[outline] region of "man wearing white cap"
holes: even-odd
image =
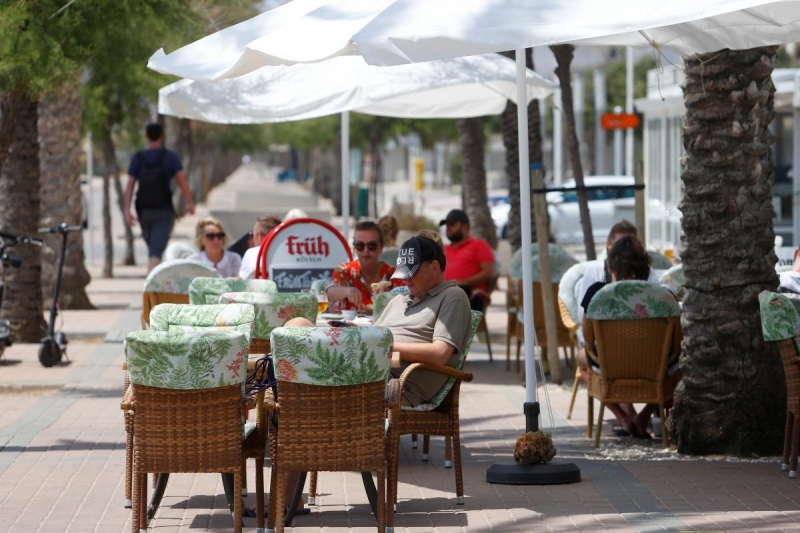
[[[409,290],[391,300],[374,325],[388,327],[394,336],[394,350],[400,352],[401,368],[392,370],[394,377],[398,377],[407,366],[416,361],[440,365],[454,366],[468,340],[471,318],[470,302],[465,292],[452,281],[445,281],[444,274],[446,263],[444,252],[438,244],[429,238],[418,236],[405,241],[398,251],[397,268],[393,276],[404,280]],[[404,402],[415,406],[431,399],[441,389],[448,377],[442,374],[425,370],[417,370],[410,375],[404,390]]]

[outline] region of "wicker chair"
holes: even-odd
[[[585,332],[587,356],[599,363],[599,371],[590,363],[588,373],[588,401],[587,436],[592,438],[593,408],[593,397],[601,401],[594,443],[595,448],[599,446],[605,403],[658,403],[661,420],[665,420],[665,404],[672,399],[675,387],[680,379],[680,371],[668,372],[669,363],[677,363],[682,335],[680,324],[680,308],[672,293],[663,287],[643,281],[619,281],[605,286],[594,296],[587,310]],[[663,445],[667,447],[667,430],[662,432]]]
[[[269,528],[276,526],[279,533],[284,529],[283,511],[285,507],[283,486],[284,474],[288,472],[333,471],[377,472],[378,484],[377,516],[378,530],[384,531],[386,524],[385,462],[386,444],[385,388],[390,369],[389,351],[393,341],[391,333],[387,328],[371,327],[323,328],[289,327],[273,329],[271,336],[279,396],[271,407],[277,413],[278,427],[269,435],[272,454],[272,476]]]
[[[272,330],[283,325],[290,319],[298,317],[303,317],[315,324],[317,318],[318,302],[314,294],[308,293],[244,292],[230,292],[219,295],[219,303],[243,303],[253,305],[255,316],[251,344],[251,354],[267,354],[271,352],[270,337]],[[254,280],[258,281],[269,281],[267,280]]]
[[[189,303],[196,305],[213,304],[218,303],[219,297],[222,293],[236,292],[277,293],[277,287],[274,281],[263,279],[247,279],[231,278],[209,279],[198,278],[189,284]]]
[[[572,352],[583,343],[583,333],[579,321],[579,294],[581,281],[589,263],[583,262],[571,266],[563,275],[560,282],[558,292],[558,302],[561,319],[565,326],[574,332],[573,337],[574,346]],[[566,419],[571,419],[574,404],[582,377],[580,369],[576,363],[572,394]]]
[[[476,290],[472,292],[473,297],[479,295],[483,296],[485,298],[487,310],[491,302],[491,296],[497,287],[499,276],[495,275],[487,284],[487,291],[480,290]],[[484,333],[486,340],[487,350],[490,358],[490,362],[493,362],[493,357],[491,345],[490,336],[486,319],[486,314],[483,314],[482,316],[476,332],[479,331]]]
[[[507,276],[506,297],[507,328],[506,339],[506,371],[510,371],[511,349],[511,339],[516,336],[517,330],[517,316],[519,309],[519,301],[516,295],[516,283],[510,276]]]
[[[545,312],[542,291],[541,282],[533,281],[534,328],[537,340],[542,349],[542,364],[545,372],[549,371],[548,349],[548,342],[545,325]],[[577,344],[573,323],[572,329],[565,324],[559,309],[554,309],[556,320],[558,346],[568,347],[574,350]],[[520,372],[520,356],[521,346],[525,339],[525,327],[521,305],[517,315],[517,329],[516,333],[517,345],[516,371]],[[553,298],[557,303],[559,284],[553,281]],[[523,286],[521,280],[517,280],[517,294],[521,295]],[[556,350],[554,364],[559,364],[558,353]]]
[[[787,407],[785,436],[782,461],[782,470],[788,470],[790,478],[797,478],[798,454],[800,447],[800,354],[800,318],[792,302],[784,295],[764,290],[759,296],[762,329],[765,341],[778,343],[785,375],[787,395]]]
[[[234,493],[238,494],[242,487],[242,443],[248,432],[243,426],[243,386],[246,374],[247,337],[239,331],[185,331],[137,331],[126,336],[124,348],[130,371],[131,390],[125,407],[132,412],[136,436],[134,450],[132,532],[137,533],[146,529],[149,519],[147,505],[147,474],[218,472],[232,474]],[[242,532],[242,498],[235,498],[233,512],[234,532]],[[198,366],[196,359],[200,353],[204,364]]]
[[[430,435],[443,436],[445,440],[445,466],[449,467],[455,461],[456,501],[458,505],[464,504],[460,435],[459,402],[460,385],[462,381],[472,381],[473,375],[462,371],[471,343],[482,317],[482,312],[472,311],[471,327],[467,345],[463,349],[455,367],[433,365],[422,363],[413,363],[406,368],[400,378],[397,393],[397,400],[401,399],[406,382],[411,374],[418,369],[434,371],[450,376],[444,386],[430,402],[413,407],[399,403],[389,411],[390,429],[389,449],[387,458],[390,470],[388,502],[391,509],[396,504],[397,494],[399,436],[406,434],[424,434],[423,460],[427,459]],[[388,527],[393,527],[393,516],[389,515]]]
[[[219,272],[199,261],[187,260],[164,261],[149,273],[145,281],[143,291],[143,308],[141,317],[142,327],[146,329],[149,325],[149,317],[151,309],[161,303],[189,303],[189,284],[195,278],[203,277],[210,278],[220,278]]]
[[[233,329],[245,334],[249,345],[254,315],[252,306],[244,305],[193,306],[188,304],[160,304],[151,311],[151,329],[157,331],[224,329]],[[134,432],[134,421],[132,416],[124,406],[125,418],[126,440],[126,499],[131,493]],[[252,439],[261,439],[262,459],[265,450],[266,434],[259,434]],[[250,449],[259,446],[249,441],[246,446]],[[126,398],[130,391],[126,384]],[[126,502],[126,508],[131,506]],[[266,426],[262,427],[266,432]]]

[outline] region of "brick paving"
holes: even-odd
[[[461,388],[461,412],[466,505],[455,506],[453,469],[443,469],[443,441],[432,439],[430,462],[421,462],[421,449],[412,449],[408,435],[401,441],[399,498],[396,532],[635,532],[800,531],[800,480],[790,480],[775,457],[746,462],[679,457],[672,453],[655,460],[615,460],[621,450],[646,455],[660,448],[659,441],[647,442],[611,437],[607,422],[600,450],[594,450],[586,436],[586,394],[581,388],[572,421],[565,418],[570,395],[570,384],[539,386],[541,402],[546,389],[551,405],[561,459],[578,463],[584,480],[573,485],[537,486],[492,485],[485,482],[485,470],[495,461],[509,458],[516,438],[523,432],[524,387],[519,374],[505,371],[505,318],[501,294],[488,312],[495,358],[490,364],[484,343],[474,342],[467,368],[477,379]],[[92,312],[64,312],[63,327],[71,339],[68,352],[71,363],[46,369],[38,364],[35,345],[16,344],[0,359],[0,533],[130,532],[130,511],[123,508],[125,436],[119,402],[122,393],[121,340],[126,332],[138,328],[140,308],[139,293],[144,276],[143,267],[116,267],[117,279],[104,281],[96,270],[88,292],[100,309]],[[231,531],[231,522],[218,475],[172,475],[162,505],[150,528],[156,532]],[[328,533],[374,531],[374,524],[358,474],[321,473],[318,499],[309,516],[297,517],[291,531]],[[181,221],[179,231],[191,233],[192,219]],[[245,518],[245,531],[255,530],[255,519]],[[255,486],[251,461],[248,485]],[[251,506],[255,499],[251,492],[246,502]]]

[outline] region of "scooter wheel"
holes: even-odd
[[[38,354],[40,363],[45,367],[50,367],[61,361],[62,355],[60,347],[51,339],[45,339],[40,346]]]

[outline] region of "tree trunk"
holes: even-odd
[[[0,177],[0,230],[23,236],[38,236],[40,206],[40,182],[39,149],[37,128],[38,112],[38,102],[24,96],[13,99],[16,110],[16,123]],[[2,317],[10,320],[15,339],[20,342],[39,342],[46,330],[41,297],[42,291],[42,255],[40,246],[21,244],[14,247],[13,252],[24,261],[19,268],[9,267],[5,273],[5,291],[2,306]]]
[[[117,206],[122,214],[123,223],[125,238],[125,251],[123,261],[124,265],[136,265],[134,250],[134,237],[132,229],[130,225],[127,221],[124,205],[124,189],[122,185],[119,170],[112,176],[117,202]]]
[[[513,252],[521,248],[521,221],[519,175],[518,129],[517,118],[517,106],[510,99],[500,117],[502,137],[506,152],[506,173],[508,177],[509,201],[511,206],[506,227],[506,235]],[[529,162],[543,164],[541,129],[541,119],[538,99],[534,99],[528,105],[528,140]],[[526,51],[526,67],[534,70],[532,51],[529,47]],[[533,242],[536,242],[535,218],[532,212],[531,221],[531,233]],[[507,52],[502,54],[514,60],[514,52]],[[531,195],[531,205],[533,210],[533,195]]]
[[[771,146],[773,139],[768,127],[774,116],[774,86],[771,79],[777,46],[738,51],[727,50],[684,58],[686,77],[684,92],[686,111],[682,139],[686,150],[682,173],[684,196],[678,207],[683,213],[684,246],[681,255],[684,267],[686,294],[683,303],[682,325],[684,336],[681,364],[683,379],[676,392],[671,431],[680,453],[696,454],[733,454],[743,456],[773,454],[781,450],[785,404],[784,377],[776,348],[763,342],[757,296],[763,289],[776,290],[778,280],[775,270],[772,193],[774,177]]]
[[[84,220],[83,201],[80,180],[81,134],[80,130],[82,109],[79,85],[77,83],[63,89],[57,96],[41,101],[39,105],[39,150],[41,181],[41,209],[40,226],[51,227],[65,222],[72,226],[80,226]],[[84,263],[83,232],[73,232],[68,235],[67,245],[59,298],[59,304],[62,309],[94,309],[85,290],[91,279]],[[56,278],[61,245],[61,235],[49,235],[44,238],[45,243],[42,249],[42,284],[44,307],[50,307]]]
[[[574,45],[556,45],[550,47],[557,61],[557,67],[555,72],[559,80],[561,90],[562,112],[564,116],[565,127],[570,163],[576,185],[578,189],[577,194],[581,224],[584,236],[584,244],[587,260],[594,260],[596,256],[595,246],[592,229],[592,225],[586,191],[579,188],[584,187],[584,178],[580,155],[580,147],[577,135],[572,94],[570,65],[573,58]],[[554,109],[554,113],[559,111]]]
[[[116,158],[114,143],[109,129],[100,133],[100,138],[102,145],[104,165],[106,172],[103,177],[102,200],[102,209],[103,231],[104,253],[103,278],[113,278],[114,251],[113,232],[111,217],[110,183],[114,176],[119,176],[119,169]]]
[[[483,120],[479,118],[458,119],[459,143],[461,148],[464,165],[462,185],[464,208],[470,219],[470,235],[485,240],[493,249],[497,249],[497,237],[488,202],[486,175],[484,164],[484,145]]]
[[[8,153],[9,148],[12,142],[16,123],[17,109],[19,105],[19,101],[23,96],[19,93],[0,94],[0,172],[1,172]]]

